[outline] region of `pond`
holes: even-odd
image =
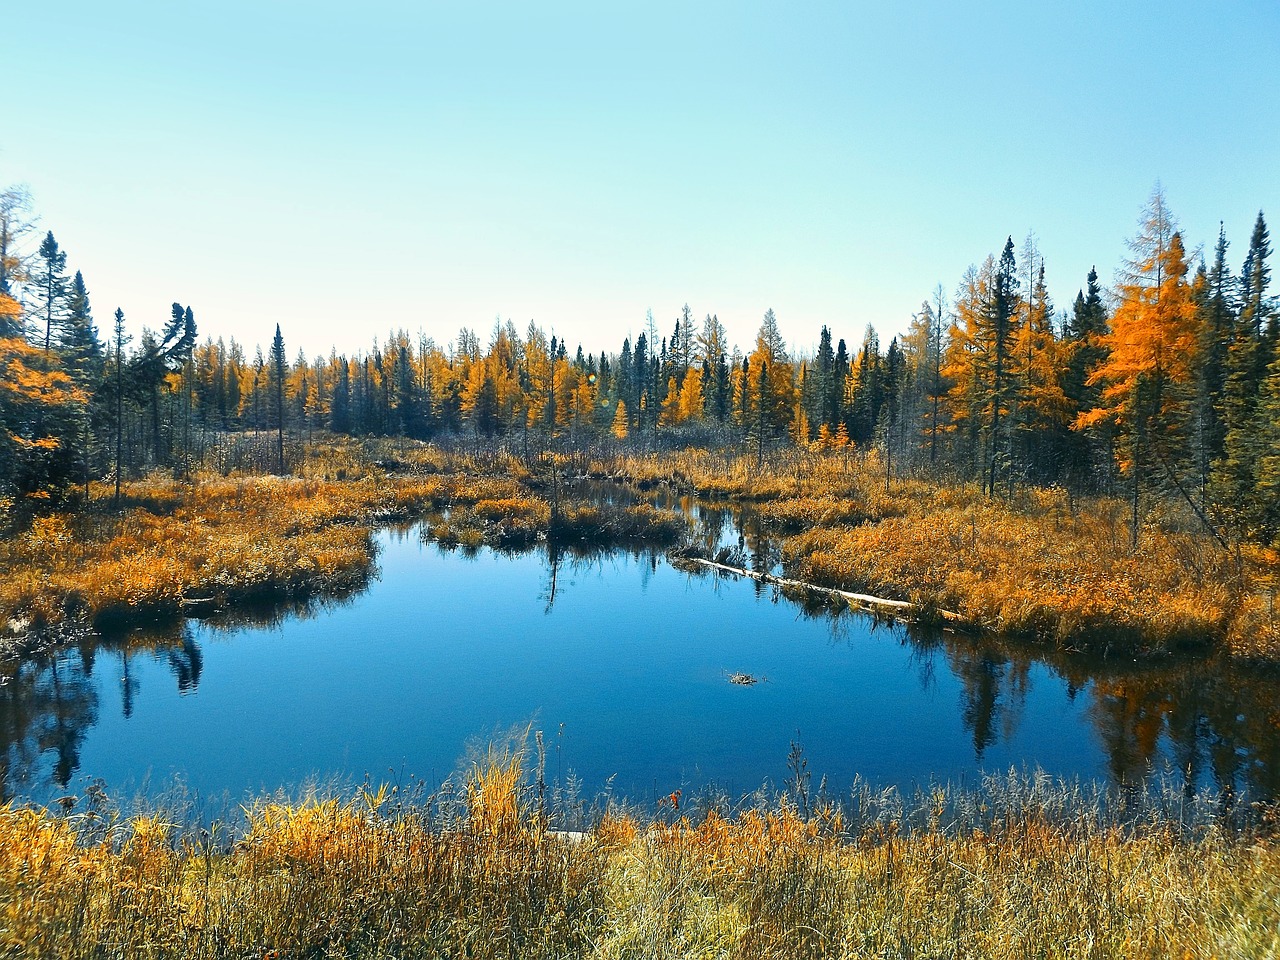
[[[647,805],[679,788],[687,793],[713,787],[734,799],[789,776],[788,756],[800,745],[815,787],[823,776],[836,794],[855,780],[909,788],[934,781],[975,782],[986,771],[1038,768],[1058,777],[1132,783],[1167,775],[1191,788],[1231,788],[1259,798],[1280,794],[1280,743],[1273,683],[1199,667],[1104,663],[884,622],[815,601],[800,603],[759,582],[689,572],[646,549],[577,556],[540,547],[521,553],[444,548],[413,527],[378,531],[379,567],[364,591],[348,598],[95,638],[50,657],[8,665],[0,679],[0,774],[6,796],[38,802],[82,792],[97,777],[113,797],[161,793],[176,783],[206,802],[228,802],[313,781],[438,782],[457,768],[471,745],[525,730],[543,731],[548,782],[578,781],[587,798],[605,791]],[[746,515],[685,503],[700,518],[706,543],[740,550],[744,564],[770,570],[777,558]],[[735,673],[758,681],[733,684]]]

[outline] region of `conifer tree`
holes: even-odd
[[[1234,331],[1233,285],[1226,262],[1227,241],[1221,224],[1212,267],[1207,272],[1202,264],[1192,285],[1197,312],[1198,337],[1196,363],[1196,388],[1192,420],[1192,438],[1195,455],[1197,480],[1202,502],[1206,496],[1211,466],[1223,456],[1225,440],[1224,405],[1228,354]]]
[[[81,272],[77,271],[70,285],[66,314],[58,331],[58,345],[68,371],[82,387],[89,388],[97,381],[101,373],[102,349],[93,320],[87,289]]]
[[[1144,214],[1141,232],[1131,244],[1135,256],[1117,289],[1118,304],[1110,333],[1103,339],[1110,352],[1104,362],[1090,374],[1090,384],[1102,384],[1101,405],[1076,419],[1078,428],[1114,421],[1126,442],[1121,468],[1131,477],[1131,528],[1133,545],[1137,544],[1141,514],[1141,497],[1152,465],[1191,502],[1178,474],[1177,456],[1185,447],[1185,418],[1196,342],[1195,307],[1186,278],[1187,266],[1181,237],[1164,202],[1163,193],[1157,188]]]
[[[117,308],[114,317],[111,358],[112,373],[111,404],[114,410],[113,426],[114,436],[115,483],[114,502],[116,506],[120,505],[123,463],[124,401],[126,396],[124,349],[131,338],[125,334],[125,317],[122,309]]]
[[[1025,474],[1039,482],[1050,482],[1057,479],[1071,413],[1063,386],[1063,349],[1054,332],[1053,306],[1046,289],[1044,264],[1041,258],[1026,299],[1022,322],[1018,325],[1015,350],[1010,364],[1018,383],[1018,398],[1015,422],[1018,433]]]
[[[619,440],[624,440],[628,436],[629,426],[629,421],[628,414],[625,402],[619,400],[616,405],[615,412],[612,423],[611,432],[614,437]]]
[[[1098,469],[1111,470],[1111,429],[1110,424],[1097,423],[1087,428],[1078,425],[1079,417],[1100,406],[1101,384],[1089,380],[1092,371],[1101,365],[1108,355],[1105,337],[1108,331],[1108,315],[1103,301],[1096,268],[1090,268],[1085,290],[1078,292],[1071,314],[1064,323],[1063,340],[1066,362],[1062,385],[1072,429],[1066,440],[1063,469],[1064,478],[1072,486],[1088,488],[1095,482]]]
[[[62,323],[66,312],[66,303],[69,283],[65,274],[66,254],[60,248],[50,230],[39,247],[34,285],[36,306],[33,312],[33,319],[44,328],[42,333],[37,332],[37,342],[41,343],[44,351],[47,355],[53,345],[53,332]]]
[[[1268,507],[1258,496],[1257,472],[1261,461],[1268,453],[1266,438],[1270,431],[1265,412],[1260,408],[1265,382],[1269,375],[1271,351],[1268,342],[1268,330],[1274,311],[1267,294],[1270,272],[1267,260],[1271,252],[1267,227],[1260,211],[1256,221],[1240,279],[1240,305],[1224,364],[1225,375],[1220,397],[1223,430],[1222,455],[1213,465],[1212,496],[1216,510],[1238,537],[1251,538],[1264,526]]]
[[[285,382],[287,374],[287,362],[284,342],[279,324],[277,323],[270,352],[270,374],[277,430],[277,473],[284,474],[284,464],[283,436],[285,419],[284,405],[285,393]]]

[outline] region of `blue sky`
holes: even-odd
[[[715,311],[744,348],[771,306],[789,343],[809,349],[824,323],[854,344],[870,322],[888,339],[940,282],[950,294],[968,265],[1035,231],[1055,302],[1067,308],[1092,263],[1109,283],[1157,179],[1190,244],[1210,246],[1224,220],[1237,270],[1259,208],[1280,223],[1280,6],[1271,0],[1148,3],[460,4],[267,0],[208,3],[75,2],[17,4],[3,15],[8,85],[0,134],[0,185],[28,184],[41,219],[84,273],[101,327],[119,305],[135,328],[162,324],[174,299],[193,306],[201,333],[265,345],[279,322],[291,352],[361,351],[392,328],[423,329],[442,343],[471,326],[485,342],[496,317],[538,324],[589,350],[616,350],[651,309],[664,336],[686,301],[698,318]]]

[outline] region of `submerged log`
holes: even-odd
[[[698,557],[681,557],[682,561],[707,567],[720,572],[746,577],[764,583],[816,592],[844,599],[851,605],[865,609],[896,611],[899,619],[907,621],[913,618],[904,615],[921,609],[918,605],[907,601],[897,600],[832,588],[790,578],[779,577]],[[936,610],[937,615],[947,621],[963,621],[962,617],[955,611]]]

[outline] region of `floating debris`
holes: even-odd
[[[736,685],[749,686],[753,685],[765,679],[762,677],[756,677],[750,674],[741,672],[734,672],[727,675],[729,682]]]

